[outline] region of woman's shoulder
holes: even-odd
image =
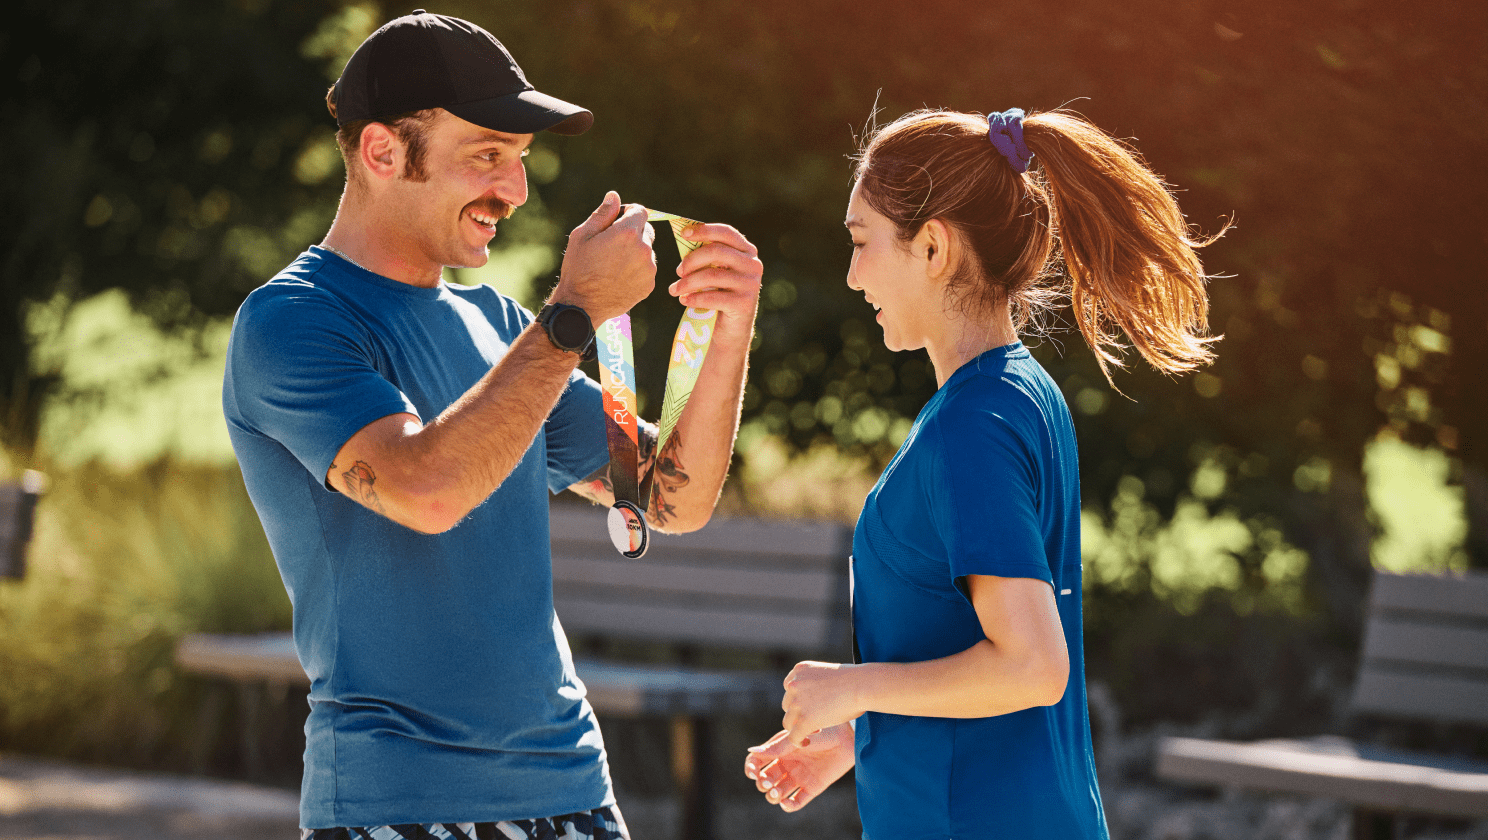
[[[1038,452],[1046,449],[1049,442],[1063,438],[1062,431],[1070,423],[1068,410],[1061,394],[1051,378],[1030,358],[1028,364],[1014,363],[991,369],[984,367],[950,382],[933,418],[928,418],[936,438],[951,446],[964,447],[975,441],[1010,451]]]
[[[1015,366],[1000,366],[995,369],[977,370],[948,383],[936,414],[941,423],[1002,421],[1014,422],[1041,415],[1039,393],[1044,390],[1040,382]]]

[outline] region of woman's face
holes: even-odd
[[[884,344],[891,350],[912,350],[926,347],[926,338],[939,322],[944,320],[941,287],[930,282],[924,254],[916,255],[926,247],[919,237],[906,245],[899,240],[893,224],[872,208],[862,196],[860,185],[854,185],[845,222],[853,241],[853,254],[847,279],[849,287],[863,292],[867,301],[877,310],[876,321],[884,329]]]

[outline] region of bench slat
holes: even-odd
[[[577,660],[574,665],[588,692],[590,703],[599,713],[621,715],[662,714],[714,714],[777,707],[783,694],[782,675],[764,671],[732,671]],[[305,686],[309,683],[296,655],[290,633],[266,633],[253,635],[191,634],[181,639],[176,648],[176,663],[189,670],[245,682],[267,680]]]
[[[1304,795],[1328,797],[1377,810],[1429,813],[1467,817],[1488,816],[1488,773],[1466,771],[1437,762],[1428,756],[1405,757],[1397,754],[1385,760],[1370,758],[1333,738],[1310,741],[1268,741],[1245,743],[1168,737],[1159,744],[1156,770],[1160,777],[1186,782],[1241,787]]]
[[[222,676],[239,681],[270,680],[308,686],[309,680],[298,660],[291,633],[267,633],[253,635],[191,634],[181,639],[176,648],[176,663],[189,670]]]
[[[837,523],[813,521],[778,521],[718,518],[698,531],[684,534],[653,534],[648,559],[653,551],[666,558],[727,552],[757,557],[771,565],[792,565],[799,563],[821,568],[831,568],[846,562],[848,547],[844,538],[845,528]],[[570,553],[584,554],[615,553],[607,534],[607,510],[603,508],[555,504],[550,506],[550,526],[555,552],[568,544],[584,546]]]
[[[1477,574],[1459,575],[1404,575],[1376,572],[1371,597],[1371,610],[1406,610],[1444,614],[1469,619],[1488,620],[1488,575]]]
[[[651,666],[582,659],[575,661],[575,668],[586,687],[588,700],[598,713],[625,716],[653,714],[680,714],[709,715],[733,712],[745,712],[777,706],[783,694],[782,675],[763,671],[727,671],[669,666]]]
[[[1383,615],[1370,622],[1366,631],[1362,656],[1367,670],[1371,660],[1387,660],[1433,666],[1483,670],[1483,680],[1488,681],[1488,628],[1432,624]]]
[[[617,600],[628,602],[647,597],[649,591],[674,595],[700,595],[821,604],[831,598],[841,576],[824,571],[797,572],[740,568],[712,568],[624,559],[618,555],[602,559],[554,553],[553,570],[555,587],[571,582],[615,588]]]
[[[803,611],[798,614],[761,613],[650,604],[627,604],[608,598],[565,597],[558,601],[557,611],[568,635],[609,634],[624,638],[765,651],[780,650],[818,653],[829,646],[830,619],[820,611]]]
[[[1357,711],[1422,719],[1488,724],[1488,681],[1389,670],[1377,663],[1367,665],[1357,679],[1351,705]]]

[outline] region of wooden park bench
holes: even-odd
[[[846,570],[851,532],[842,524],[717,518],[697,533],[678,535],[654,534],[646,556],[632,561],[618,555],[608,538],[605,509],[559,503],[551,509],[555,609],[576,652],[576,668],[597,714],[621,717],[657,716],[669,719],[671,768],[683,806],[679,837],[695,840],[714,838],[712,762],[713,726],[720,716],[780,710],[784,672],[800,658],[828,657],[841,662],[850,654]],[[182,668],[239,682],[307,683],[288,633],[247,636],[195,635],[182,638],[175,655]],[[719,667],[730,659],[753,667]]]
[[[1408,752],[1333,735],[1308,739],[1281,739],[1249,743],[1170,737],[1157,746],[1156,773],[1172,781],[1333,798],[1354,806],[1354,836],[1357,840],[1394,838],[1399,815],[1412,813],[1469,818],[1488,817],[1488,763],[1464,757]],[[1377,573],[1372,587],[1359,671],[1351,700],[1351,714],[1443,725],[1488,726],[1488,575],[1435,576]]]
[[[45,479],[41,473],[27,470],[18,483],[0,482],[0,578],[22,579],[26,569],[26,551],[32,535],[35,510],[38,500],[44,491]]]

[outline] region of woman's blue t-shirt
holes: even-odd
[[[1017,343],[983,353],[956,371],[924,407],[900,449],[867,498],[854,534],[852,575],[855,638],[861,661],[914,662],[960,653],[985,637],[961,579],[973,574],[1041,579],[1052,585],[1069,652],[1070,681],[1059,703],[989,718],[953,719],[866,713],[856,724],[858,802],[866,839],[965,838],[1104,838],[1108,837],[1095,774],[1084,686],[1077,455],[1072,420],[1057,386],[1022,344]]]

